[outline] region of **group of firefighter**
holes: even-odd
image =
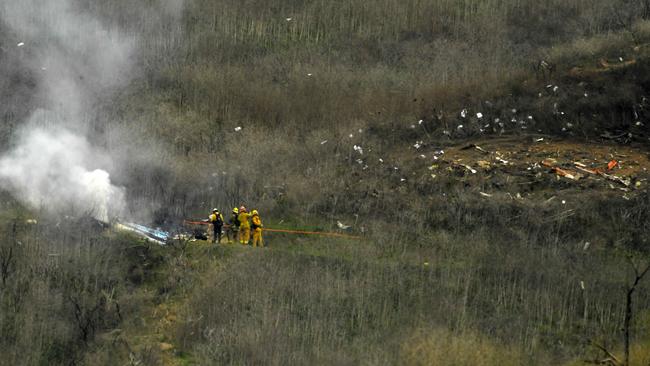
[[[226,238],[228,243],[232,243],[233,239],[243,245],[249,245],[252,231],[252,247],[263,247],[262,230],[263,225],[261,219],[257,210],[253,210],[249,213],[244,205],[239,208],[235,207],[232,211],[227,224],[225,223],[223,215],[215,207],[207,220],[212,226],[213,230],[213,235],[212,239],[213,243],[221,243],[222,235],[222,231],[225,227]]]

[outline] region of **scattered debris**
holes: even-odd
[[[627,187],[629,187],[631,184],[631,180],[622,178],[617,176],[604,173],[600,172],[600,175],[609,180],[615,182],[619,183]]]
[[[563,177],[573,180],[579,180],[582,176],[577,174],[575,175],[566,170],[556,167],[553,168],[553,170],[557,175]]]
[[[474,169],[468,165],[464,164],[461,164],[462,168],[463,167],[469,171],[473,174],[476,174],[477,172],[478,171]]]
[[[635,191],[646,188],[645,183],[650,177],[650,155],[637,147],[606,144],[582,144],[571,141],[551,140],[546,137],[519,137],[505,136],[497,139],[484,140],[453,146],[449,146],[444,149],[434,148],[431,155],[433,164],[425,167],[432,178],[440,178],[444,175],[453,174],[455,178],[462,180],[467,187],[477,187],[476,192],[482,191],[486,185],[498,187],[517,185],[523,188],[519,197],[512,191],[512,199],[538,199],[546,205],[558,197],[562,197],[561,191],[572,189],[608,189],[625,192],[624,199],[631,199]],[[420,160],[422,154],[418,153],[410,158]],[[617,164],[611,169],[607,168],[613,159]],[[556,200],[567,206],[566,195],[564,200]]]
[[[618,165],[618,162],[615,160],[611,160],[608,164],[607,166],[608,170],[612,170],[614,168]]]
[[[241,131],[242,129],[243,128],[239,126],[235,128],[234,131],[237,132]]]

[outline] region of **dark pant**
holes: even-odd
[[[222,226],[213,225],[213,242],[220,243],[221,241],[222,230]]]

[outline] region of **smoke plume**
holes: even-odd
[[[0,19],[21,40],[9,51],[21,53],[21,61],[38,79],[38,108],[22,125],[12,140],[10,151],[0,158],[0,188],[8,190],[32,207],[49,211],[71,211],[77,214],[91,214],[97,219],[105,221],[125,214],[124,189],[112,184],[108,171],[113,166],[109,155],[90,145],[87,139],[93,118],[92,106],[102,98],[108,98],[114,89],[124,85],[131,76],[135,38],[123,35],[119,30],[102,23],[99,19],[79,9],[72,0],[22,0],[0,2]],[[180,2],[165,1],[175,6],[165,6],[166,11],[180,11]]]
[[[50,129],[34,128],[27,131],[20,137],[16,148],[0,160],[0,184],[9,189],[25,202],[36,208],[55,209],[68,213],[82,213],[89,214],[98,219],[104,221],[123,214],[125,207],[123,190],[111,184],[108,173],[102,169],[88,170],[95,162],[108,159],[93,150],[86,140],[63,129],[54,130]]]

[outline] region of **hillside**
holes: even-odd
[[[630,365],[648,365],[650,358],[650,280],[641,276],[650,264],[648,244],[650,164],[650,8],[646,1],[418,0],[342,1],[158,0],[137,4],[125,1],[31,0],[0,5],[0,332],[1,365],[211,365],[215,364],[456,365],[624,365],[627,338]],[[266,231],[264,248],[197,240],[194,232],[208,227],[186,223],[205,218],[214,206],[226,213],[242,204],[260,211],[266,229],[347,234],[347,238]],[[171,238],[163,245],[119,229],[117,222],[133,222],[167,231]]]

